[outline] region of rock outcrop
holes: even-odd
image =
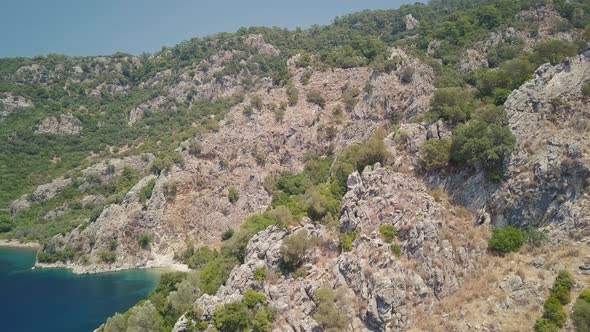
[[[476,43],[473,47],[466,50],[461,58],[460,68],[464,73],[468,73],[477,69],[489,67],[488,57],[488,53],[499,46],[513,46],[517,47],[519,51],[529,52],[533,51],[536,46],[545,41],[555,39],[569,41],[573,41],[577,37],[577,32],[570,29],[565,31],[560,31],[559,25],[564,24],[567,20],[561,17],[559,13],[551,6],[542,6],[520,12],[516,16],[517,20],[522,22],[521,27],[517,28],[513,27],[508,27],[498,31],[491,32],[489,37],[484,41]],[[523,25],[528,28],[522,28]]]
[[[24,110],[32,108],[34,105],[31,101],[21,96],[17,96],[10,94],[4,95],[0,94],[0,119],[20,110]]]
[[[530,227],[546,227],[551,233],[550,239],[557,242],[585,236],[590,222],[584,211],[590,206],[586,190],[590,173],[588,130],[590,126],[590,116],[587,106],[587,97],[582,96],[581,87],[590,74],[590,50],[554,66],[546,63],[535,72],[532,79],[513,92],[504,105],[508,113],[509,125],[516,137],[516,149],[505,165],[505,180],[500,184],[488,181],[484,173],[467,170],[441,175],[428,175],[427,180],[432,186],[441,186],[447,189],[454,201],[475,210],[483,209],[488,213],[494,225],[501,226],[510,224],[522,228]],[[403,146],[417,146],[416,142],[432,136],[425,127],[421,130],[419,125],[407,125],[418,130]],[[409,157],[410,161],[415,163],[415,157]]]
[[[41,134],[50,134],[64,136],[69,136],[67,135],[75,136],[80,135],[82,130],[82,126],[81,121],[71,114],[66,112],[58,117],[52,116],[44,119],[38,126],[36,133]]]

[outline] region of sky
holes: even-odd
[[[163,46],[172,46],[184,40],[199,36],[206,36],[217,32],[234,31],[243,26],[276,26],[290,28],[300,27],[305,28],[315,24],[329,24],[335,17],[366,9],[391,9],[419,0],[211,0],[23,0],[0,0],[0,57],[33,56],[54,53],[76,56],[113,54],[118,51],[135,54],[158,51]]]

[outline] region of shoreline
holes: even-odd
[[[54,263],[40,263],[36,262],[32,268],[41,270],[44,269],[63,269],[71,271],[74,275],[90,275],[121,272],[136,270],[151,270],[163,272],[189,272],[190,270],[186,265],[177,263],[164,265],[148,264],[141,266],[120,266],[113,268],[106,268],[103,266],[86,266],[67,264],[62,262]]]
[[[36,242],[21,242],[18,240],[16,240],[0,239],[0,247],[16,248],[20,249],[24,249],[37,250],[41,248],[40,244]]]

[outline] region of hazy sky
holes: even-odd
[[[418,0],[217,0],[210,1],[196,0],[15,0],[0,0],[0,57],[29,56],[52,53],[72,55],[103,55],[121,51],[136,54],[157,51],[163,46],[171,46],[183,40],[224,31],[234,31],[243,26],[254,26],[307,27],[313,24],[327,24],[335,17],[365,9],[392,9],[404,4],[417,2]]]

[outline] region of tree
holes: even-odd
[[[567,57],[576,56],[577,50],[574,44],[572,43],[560,40],[549,40],[538,45],[535,51],[536,57],[540,63],[548,62],[555,65],[562,61]]]
[[[473,95],[468,91],[461,88],[452,87],[450,88],[442,88],[435,90],[435,92],[431,102],[431,111],[437,119],[442,119],[450,124],[455,125],[459,123],[468,121],[470,118],[472,110],[474,107]]]
[[[284,239],[280,249],[282,256],[282,264],[285,270],[292,272],[299,268],[304,261],[306,257],[319,243],[319,239],[315,236],[311,235],[306,231],[300,231]]]
[[[127,323],[126,318],[122,315],[118,313],[115,314],[115,315],[109,318],[106,322],[102,331],[105,332],[126,332],[127,328]]]
[[[14,222],[12,218],[9,215],[5,214],[0,214],[0,233],[5,233],[11,231],[14,226]]]
[[[183,314],[191,309],[195,301],[200,297],[201,293],[198,287],[198,276],[195,272],[176,285],[176,290],[169,293],[167,298],[177,317]]]
[[[346,329],[350,323],[346,309],[349,305],[344,288],[338,288],[335,293],[334,290],[330,288],[321,288],[316,291],[315,299],[318,304],[317,310],[313,318],[327,330],[335,329],[334,331],[346,330]]]
[[[140,306],[136,306],[132,309],[127,322],[128,327],[126,332],[146,332],[163,331],[163,322],[162,318],[152,303],[148,300]]]
[[[506,126],[507,120],[506,113],[502,108],[494,107],[487,107],[481,109],[474,115],[474,119],[465,124],[458,127],[453,134],[451,152],[451,161],[459,165],[468,165],[474,167],[481,166],[493,176],[493,179],[501,178],[504,159],[510,155],[516,143],[516,139],[509,127]]]
[[[229,332],[244,331],[248,328],[249,324],[249,316],[248,309],[246,305],[238,302],[239,303],[232,303],[221,306],[216,309],[213,316],[213,320],[216,328],[221,332]]]

